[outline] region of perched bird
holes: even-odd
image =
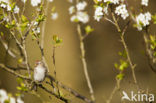
[[[46,71],[48,71],[46,67],[42,61],[38,61],[37,60],[36,65],[34,69],[34,81],[37,82],[41,83],[46,79],[44,78],[49,78],[51,85],[54,89],[55,92],[56,90],[54,86],[53,83],[55,80],[52,76],[48,75],[48,72]],[[37,90],[37,85],[35,82],[33,86],[32,85],[32,90],[38,91]]]
[[[37,60],[36,65],[34,69],[34,80],[38,82],[40,82],[44,81],[47,74],[47,69],[42,61],[38,61]]]

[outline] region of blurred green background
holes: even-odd
[[[68,12],[68,8],[72,5],[65,0],[55,0],[50,6],[48,16],[48,21],[46,25],[45,46],[45,51],[46,59],[50,68],[50,73],[53,74],[52,53],[52,36],[57,35],[63,39],[63,43],[56,51],[56,60],[57,74],[58,80],[82,94],[89,97],[88,89],[84,74],[80,57],[79,41],[76,29],[76,24],[70,22],[70,16]],[[119,61],[120,57],[118,56],[118,52],[123,50],[123,47],[119,40],[120,40],[119,35],[113,25],[106,21],[96,22],[93,18],[94,10],[93,6],[94,4],[92,0],[85,0],[89,3],[87,9],[90,16],[90,25],[96,30],[90,34],[84,41],[86,50],[86,58],[88,66],[88,70],[95,93],[97,103],[104,103],[111,93],[116,83],[115,78],[118,72],[114,67],[114,63]],[[135,68],[137,79],[140,86],[146,90],[148,88],[151,93],[156,93],[156,74],[150,69],[148,65],[147,58],[145,55],[145,49],[143,41],[143,35],[136,30],[138,29],[133,28],[129,28],[127,32],[125,37],[132,60],[134,64],[137,64],[136,69]],[[0,88],[4,88],[9,92],[14,93],[17,91],[16,88],[17,85],[15,77],[4,71],[0,69]],[[31,35],[27,40],[27,46],[28,56],[31,66],[34,66],[36,60],[40,60],[41,56],[40,55],[40,51],[35,41],[31,41]],[[31,94],[25,94],[24,101],[25,99],[25,103],[42,103],[41,99],[46,101],[52,103],[60,103],[62,102],[53,97],[50,99],[48,94],[39,89],[37,93],[41,95],[41,98],[39,98]],[[132,91],[136,91],[135,85],[129,83],[133,81],[130,68],[128,68],[125,72],[126,75],[124,79],[121,84],[121,90],[128,91],[126,92]],[[17,61],[6,55],[6,52],[4,48],[0,42],[0,63],[6,63],[7,65],[16,66]],[[55,21],[51,20],[50,14],[52,6],[56,6],[56,10],[59,14],[59,18]],[[156,9],[155,8],[156,4],[156,0],[150,0],[149,6],[147,10],[151,11],[152,13],[156,13]],[[68,93],[63,93],[72,100],[72,103],[83,103],[83,101],[77,99]],[[135,6],[137,12],[139,12],[138,8],[140,4],[139,4],[141,0],[129,0],[131,5]],[[30,2],[26,6],[26,14],[29,18],[34,9],[30,6]],[[118,91],[113,98],[112,103],[120,103],[121,98]],[[14,41],[9,41],[10,46],[15,46]],[[21,8],[23,5],[20,0],[18,0],[18,4]],[[0,30],[8,33],[2,26]],[[120,22],[120,25],[124,25],[124,22]],[[155,33],[155,31],[152,32]]]

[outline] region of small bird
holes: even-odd
[[[40,82],[44,81],[47,74],[47,69],[42,61],[37,61],[36,63],[36,67],[34,69],[34,81]]]
[[[36,65],[34,69],[34,81],[37,82],[41,83],[46,79],[44,78],[48,78],[50,81],[51,85],[54,89],[55,92],[56,90],[53,83],[55,80],[52,76],[48,74],[48,71],[46,67],[43,62],[44,61],[38,61],[37,60]],[[37,90],[37,85],[35,82],[33,86],[32,85],[32,90],[38,91]]]

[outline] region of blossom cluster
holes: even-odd
[[[110,3],[115,4],[119,4],[119,0],[104,0],[105,3]]]
[[[127,12],[126,5],[124,4],[122,4],[117,7],[116,8],[115,12],[117,15],[121,15],[121,17],[125,20],[129,15],[128,10]]]
[[[143,6],[148,6],[148,4],[149,0],[142,0],[141,3]]]
[[[71,6],[69,9],[69,14],[73,14],[71,17],[71,21],[74,22],[78,22],[87,23],[89,20],[89,15],[87,14],[88,13],[83,10],[86,8],[87,4],[84,0],[83,2],[79,2],[76,4],[76,8],[75,6]]]
[[[34,6],[34,7],[39,5],[40,3],[41,5],[42,0],[31,0],[31,5]],[[48,0],[48,2],[53,2],[53,0]],[[25,1],[27,0],[22,0]],[[24,3],[25,3],[25,2],[24,1]]]
[[[0,90],[0,103],[24,103],[24,101],[20,98],[22,97],[17,97],[17,99],[8,94],[5,90],[1,89]]]
[[[144,13],[145,14],[141,13],[137,16],[136,17],[136,21],[138,30],[141,31],[143,27],[145,27],[149,25],[151,20],[151,14],[148,12]]]
[[[103,8],[101,6],[97,6],[95,10],[94,17],[95,20],[100,21],[100,20],[103,16],[104,15],[103,12]]]
[[[125,20],[130,16],[129,12],[127,8],[127,6],[124,1],[125,0],[95,0],[96,5],[95,6],[94,19],[99,22],[101,19],[109,14],[108,9],[111,6],[109,5],[113,5],[113,7],[111,7],[111,12],[114,12],[117,16],[121,16],[122,19]],[[136,18],[132,17],[135,22],[136,20],[136,26],[139,31],[140,31],[144,28],[142,27],[145,27],[149,25],[152,18],[152,16],[150,12],[145,12],[147,13],[140,13],[138,16],[134,17]],[[149,0],[141,0],[141,5],[144,6],[148,6]],[[133,16],[132,14],[131,16]]]
[[[125,20],[129,15],[127,8],[126,10],[126,6],[123,1],[124,0],[106,0],[102,1],[104,2],[102,6],[101,4],[102,0],[97,0],[97,5],[95,6],[94,19],[98,21],[100,21],[100,20],[105,14],[108,15],[108,10],[109,4],[116,5],[114,6],[118,5],[119,6],[115,7],[115,14],[120,15],[121,15],[121,17]]]
[[[0,0],[0,7],[4,9],[7,9],[7,11],[11,11],[13,8],[13,12],[16,14],[18,14],[20,10],[18,6],[16,5],[12,8],[9,2],[10,1],[5,0],[7,1],[3,0]]]

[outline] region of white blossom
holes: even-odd
[[[72,15],[74,16],[71,16],[70,20],[73,22],[78,20],[76,15]]]
[[[80,22],[84,23],[84,24],[88,22],[89,20],[89,16],[86,12],[82,12],[80,11],[75,14],[77,15],[73,15],[71,18],[72,23],[73,21],[77,21],[78,20]]]
[[[9,97],[8,96],[6,91],[2,89],[0,91],[0,103],[5,103],[6,99],[7,101]]]
[[[9,4],[9,0],[0,0],[0,2],[4,2],[8,4]]]
[[[75,8],[76,7],[72,6],[67,10],[69,10],[69,14],[73,14],[75,12]]]
[[[22,97],[18,97],[17,99],[17,103],[24,103],[24,101],[20,98]]]
[[[39,26],[36,30],[37,35],[39,32],[40,34],[40,28]]]
[[[36,26],[39,24],[36,20],[33,25]]]
[[[149,6],[148,5],[149,0],[142,0],[141,3],[141,5],[145,6]]]
[[[20,10],[18,6],[15,6],[14,11],[15,14],[19,13],[19,9]]]
[[[109,2],[113,4],[119,4],[119,0],[105,0],[103,1],[107,3],[108,2]]]
[[[8,6],[9,6],[10,3],[9,0],[0,0],[0,4],[1,3],[0,7],[5,8]],[[5,3],[6,3],[6,4],[5,5]]]
[[[107,6],[103,8],[104,13],[108,15],[108,6]]]
[[[98,0],[96,1],[101,2],[103,0]]]
[[[141,13],[136,17],[136,19],[137,27],[139,31],[141,31],[143,27],[144,27],[150,24],[151,19],[151,15],[148,11],[147,13],[143,13],[145,14]]]
[[[77,17],[79,21],[83,23],[87,23],[89,21],[89,17],[87,13],[83,12],[77,12]]]
[[[41,2],[41,0],[31,0],[31,5],[34,6],[38,6]]]
[[[7,5],[3,3],[0,5],[0,7],[5,8],[7,7]]]
[[[9,22],[9,17],[5,16],[3,19],[4,21]]]
[[[14,97],[10,97],[10,102],[8,103],[16,103],[16,99]]]
[[[36,34],[39,34],[40,32],[40,27],[38,27],[31,30]]]
[[[16,101],[16,98],[15,98],[11,96],[7,96],[9,95],[5,90],[1,89],[0,90],[0,103],[8,103],[8,102],[5,101],[9,101],[9,103],[15,103],[16,103],[17,100],[17,103],[25,103],[24,102],[19,96]]]
[[[58,17],[58,13],[56,12],[51,14],[51,19],[56,20]]]
[[[26,3],[27,0],[22,0],[23,3]]]
[[[77,10],[79,11],[84,10],[87,5],[87,4],[84,0],[83,2],[79,2],[76,6]]]
[[[11,11],[11,7],[8,3],[7,7],[7,11]]]
[[[121,15],[121,17],[125,20],[129,15],[128,10],[127,12],[126,5],[124,4],[122,4],[117,7],[116,8],[115,12],[117,15]]]
[[[94,19],[98,21],[100,21],[100,20],[104,14],[103,13],[103,8],[101,6],[97,6],[99,7],[96,7],[94,15]]]
[[[49,2],[53,2],[55,0],[48,0]]]
[[[73,3],[73,0],[68,0],[68,2]]]

